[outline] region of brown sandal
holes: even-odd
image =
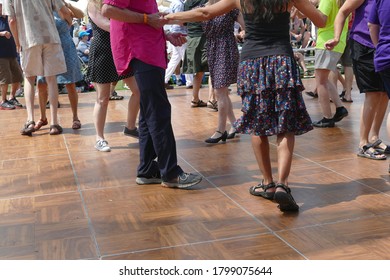
[[[76,129],[74,130],[79,129],[81,128],[81,124],[80,120],[74,120],[72,125],[72,129]]]
[[[50,130],[49,134],[52,135],[57,135],[62,133],[63,131],[62,127],[60,125],[56,124],[57,125],[52,125],[50,126]]]
[[[43,126],[47,125],[48,123],[47,118],[43,119],[40,119],[34,127],[35,131],[37,131]]]
[[[27,121],[24,125],[21,131],[22,136],[23,135],[32,136],[32,134],[35,130],[35,122],[33,121]]]

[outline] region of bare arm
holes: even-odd
[[[240,0],[222,0],[214,4],[184,12],[180,12],[166,15],[165,18],[171,21],[172,20],[178,20],[184,22],[194,22],[205,21],[215,17],[226,13],[235,8],[240,8]]]
[[[66,6],[70,11],[71,13],[71,17],[74,18],[82,19],[84,16],[84,15],[83,11],[78,8],[74,6],[70,3],[68,2],[64,2]]]
[[[60,12],[58,12],[61,18],[67,22],[69,26],[72,24],[72,20],[73,20],[71,12],[65,5],[58,11]]]
[[[10,29],[16,45],[17,51],[20,52],[21,50],[21,48],[18,33],[17,27],[17,23],[16,18],[11,17],[10,16],[8,20],[10,28]]]
[[[3,31],[1,32],[0,33],[0,37],[6,37],[8,39],[12,38],[11,37],[11,33],[7,31]]]
[[[88,9],[87,7],[88,13],[94,23],[100,28],[108,32],[110,32],[110,20],[102,15],[98,8],[92,3],[88,3]]]
[[[350,14],[351,13],[363,4],[365,0],[346,0],[346,1],[342,6],[339,11],[336,17],[334,24],[334,38],[330,40],[328,40],[325,44],[325,48],[329,50],[332,50],[339,43],[341,34],[346,20]]]
[[[368,23],[368,27],[370,32],[370,36],[373,43],[375,47],[377,46],[379,39],[379,37],[380,25],[374,24],[372,23]]]
[[[140,13],[128,10],[129,9],[123,9],[106,4],[104,4],[102,8],[102,15],[108,18],[113,19],[124,22],[133,23],[147,24],[156,29],[160,28],[168,22],[163,18],[163,14],[158,13],[154,14],[149,14],[147,15]],[[146,21],[144,20],[146,16]]]
[[[327,17],[323,13],[316,9],[314,5],[312,4],[307,0],[293,0],[293,3],[296,8],[303,14],[310,19],[315,26],[320,27],[320,28],[325,27],[327,19]]]
[[[241,28],[241,30],[243,30],[244,32],[245,28],[245,23],[242,13],[240,12],[238,16],[236,21],[240,24]]]

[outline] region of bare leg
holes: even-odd
[[[199,92],[201,85],[204,74],[204,72],[199,72],[194,75],[193,84],[193,97],[192,101],[194,102],[198,102],[200,100],[199,96]]]
[[[47,119],[46,112],[46,105],[48,98],[48,90],[47,85],[48,84],[39,82],[37,85],[38,91],[39,107],[41,116],[40,117],[41,120],[45,120]]]
[[[93,113],[96,132],[96,140],[103,140],[104,138],[104,128],[106,120],[107,111],[110,93],[110,85],[111,84],[108,83],[104,84],[95,84],[96,88],[97,96]]]
[[[50,106],[50,115],[51,119],[50,120],[50,125],[54,125],[58,124],[58,118],[57,113],[58,109],[58,89],[57,80],[56,76],[51,76],[49,77],[45,77],[48,89],[49,98]]]
[[[212,86],[211,78],[210,76],[208,81],[209,89],[209,101],[213,103],[217,101],[216,99],[216,95],[213,87]]]
[[[1,96],[2,102],[6,101],[7,99],[8,84],[2,84],[1,86],[0,84]]]
[[[323,115],[325,118],[330,119],[333,117],[330,106],[329,99],[329,91],[331,90],[335,90],[333,84],[328,80],[329,72],[331,71],[324,69],[316,69],[315,71],[315,75],[317,91],[319,96],[319,101]]]
[[[288,177],[290,173],[292,162],[293,153],[295,141],[295,137],[294,133],[286,133],[277,135],[277,143],[278,165],[278,182],[283,184],[287,186],[288,184]],[[277,191],[285,191],[278,187]]]
[[[261,172],[263,176],[263,182],[266,186],[267,185],[273,182],[272,171],[270,157],[270,151],[268,137],[266,136],[252,136],[251,141],[252,139],[252,146],[258,165]],[[272,191],[271,188],[270,191]]]
[[[129,87],[132,93],[129,100],[128,104],[127,123],[127,128],[133,131],[136,127],[136,122],[138,114],[140,107],[140,92],[139,90],[134,76],[131,77],[124,80],[124,81]]]
[[[218,124],[216,132],[210,137],[212,138],[216,138],[220,137],[222,133],[226,132],[226,124],[228,113],[229,108],[229,104],[227,99],[229,99],[229,95],[228,97],[229,92],[227,87],[223,87],[225,88],[214,89],[214,92],[215,90],[218,101]]]
[[[11,86],[10,99],[16,98],[16,92],[20,87],[20,83],[13,83]]]
[[[389,100],[386,92],[379,92],[381,93],[376,93],[376,99],[377,101],[374,108],[374,117],[372,126],[369,135],[370,135],[369,139],[371,143],[372,143],[379,139],[379,135],[381,126],[383,122],[387,109]]]
[[[34,121],[34,106],[35,90],[34,86],[36,78],[36,76],[32,76],[34,77],[25,77],[24,82],[25,93],[25,97],[27,116],[27,121]]]
[[[330,83],[328,87],[329,96],[330,98],[336,106],[337,109],[337,107],[341,107],[343,106],[338,94],[337,89],[337,80],[340,76],[342,77],[339,71],[337,70],[335,71],[331,71],[329,77],[329,81]]]
[[[118,82],[112,82],[110,85],[110,93],[112,94],[115,90],[117,83]]]
[[[78,114],[78,95],[75,83],[70,83],[72,84],[66,84],[66,88],[68,93],[68,96],[70,103],[73,116],[73,121],[79,121]]]
[[[344,98],[349,101],[352,100],[351,92],[352,88],[353,80],[354,76],[352,67],[345,66],[344,69],[345,82],[345,86],[344,91],[345,89],[345,94]]]

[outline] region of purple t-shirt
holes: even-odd
[[[372,48],[374,48],[374,46],[370,37],[370,35],[368,27],[368,16],[371,10],[372,5],[375,0],[367,0],[358,8],[357,8],[355,12],[355,16],[352,27],[350,31],[350,38],[351,38],[356,41],[365,46]]]
[[[368,22],[375,24],[380,26],[379,39],[374,58],[374,62],[375,68],[377,72],[385,70],[390,68],[390,0],[376,0],[373,4],[369,15]]]

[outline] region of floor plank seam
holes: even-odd
[[[169,246],[165,246],[152,248],[140,250],[128,251],[115,254],[112,254],[102,255],[102,258],[107,257],[111,257],[124,255],[129,254],[134,254],[141,253],[150,252],[169,249],[185,247],[190,246],[208,244],[218,242],[237,240],[245,238],[257,237],[269,234],[268,235],[272,234],[270,232],[267,232],[263,233],[243,235],[242,235],[226,238],[221,238],[210,240],[203,241],[199,242],[192,242]]]
[[[74,178],[81,201],[84,212],[85,215],[88,222],[88,227],[91,233],[91,237],[93,241],[95,248],[98,259],[101,255],[99,245],[97,241],[96,234],[95,230],[90,217],[89,214],[88,208],[85,201],[77,173],[74,164],[69,148],[67,140],[65,136],[63,136],[64,138],[64,142],[67,152],[70,164],[73,172]]]

